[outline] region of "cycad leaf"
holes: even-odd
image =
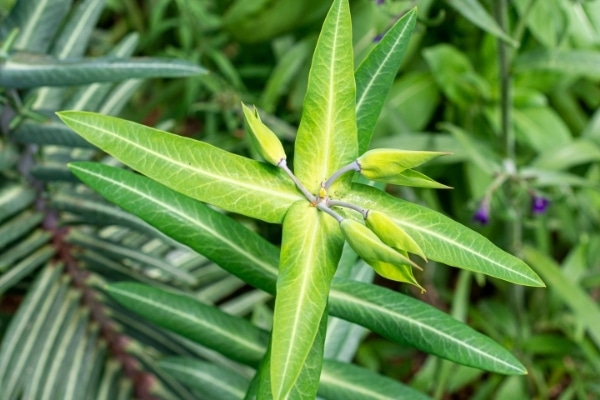
[[[283,227],[282,247],[274,315],[271,348],[271,369],[272,391],[274,399],[285,399],[295,385],[302,370],[317,336],[318,330],[325,313],[330,285],[341,254],[343,240],[336,221],[313,206],[308,202],[304,200],[292,204],[284,220]]]
[[[409,43],[409,39],[416,23],[417,13],[416,8],[407,13],[395,23],[361,63],[355,73],[357,97],[356,104],[356,111],[359,151],[360,155],[368,149],[374,128],[401,63]]]
[[[18,28],[20,33],[15,43],[15,48],[20,50],[41,53],[46,52],[55,34],[61,26],[61,22],[68,13],[73,0],[22,0],[16,2],[9,16],[3,24],[0,34],[5,35],[13,29]]]
[[[104,82],[115,82],[135,78],[139,79],[144,78],[161,77],[170,78],[194,76],[205,73],[204,69],[194,64],[180,60],[149,58],[133,58],[127,59],[105,58],[62,60],[34,54],[16,53],[4,62],[0,76],[0,85],[5,87],[22,89],[43,86],[73,86]]]
[[[306,96],[304,100],[302,117],[295,144],[294,169],[297,176],[311,193],[317,193],[321,184],[338,169],[356,159],[358,149],[356,129],[356,94],[353,67],[353,55],[350,12],[347,0],[335,0],[325,20],[313,57]],[[348,189],[352,176],[348,173],[334,184],[332,190],[339,190],[339,196]]]
[[[285,174],[278,168],[228,153],[209,144],[179,136],[120,119],[87,112],[63,112],[58,114],[63,121],[87,140],[131,167],[156,180],[182,193],[199,200],[205,201],[228,210],[270,222],[281,222],[289,205],[302,197]]]
[[[13,266],[6,272],[0,275],[0,296],[9,289],[47,261],[55,254],[55,249],[51,246],[45,246],[30,254],[30,255]]]
[[[519,259],[503,251],[483,236],[439,213],[424,207],[399,199],[367,186],[356,184],[353,189],[346,197],[346,201],[356,204],[368,209],[374,209],[385,213],[408,233],[420,246],[428,258],[452,266],[485,274],[514,283],[529,286],[545,286],[535,272]]]

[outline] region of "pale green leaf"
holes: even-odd
[[[11,246],[2,253],[0,253],[0,273],[4,273],[4,271],[16,261],[20,260],[23,257],[33,253],[44,244],[48,242],[51,238],[51,234],[47,231],[43,231],[40,229],[35,231],[27,237],[16,243]]]
[[[316,337],[322,319],[325,312],[330,285],[341,254],[343,239],[339,230],[337,221],[319,210],[306,201],[300,201],[293,204],[284,219],[280,270],[277,280],[277,294],[274,315],[271,349],[271,368],[272,392],[275,399],[285,399],[295,385],[307,359]]]
[[[396,198],[385,193],[367,186],[355,184],[352,191],[346,196],[345,200],[367,209],[373,209],[386,213],[410,235],[420,246],[428,258],[456,267],[482,273],[511,282],[528,286],[545,286],[536,273],[522,261],[500,249],[487,239],[476,232],[439,213],[421,206]]]
[[[570,143],[560,147],[548,149],[539,155],[530,165],[530,167],[554,171],[566,170],[577,165],[593,162],[600,162],[600,147],[595,143],[589,140],[583,139],[576,139]]]
[[[487,32],[513,46],[517,47],[519,44],[507,34],[504,31],[498,24],[494,18],[488,13],[478,0],[446,0],[453,7],[462,15],[472,23]]]
[[[374,128],[378,118],[408,46],[410,36],[416,23],[417,13],[416,8],[407,13],[394,24],[360,64],[355,73],[357,97],[356,104],[356,111],[359,151],[360,155],[368,149]]]
[[[0,222],[13,215],[32,204],[36,197],[35,191],[25,186],[12,183],[6,182],[0,186]]]
[[[295,147],[294,170],[297,176],[312,194],[317,193],[321,184],[338,169],[356,159],[358,150],[356,127],[356,94],[353,63],[352,32],[348,0],[335,0],[325,20],[313,57],[306,96],[304,100],[302,117],[298,131]],[[335,182],[332,191],[339,190],[339,196],[348,189],[352,176],[347,173],[343,178]]]
[[[600,348],[600,308],[596,300],[589,296],[581,287],[565,276],[560,267],[556,262],[545,254],[529,246],[524,246],[523,251],[525,258],[548,283],[549,288],[557,293],[564,303],[575,313],[577,322],[585,327],[586,330],[598,348]]]
[[[43,123],[28,120],[18,126],[11,134],[12,137],[16,142],[46,145],[49,144],[73,147],[82,147],[89,148],[93,147],[92,145],[63,124],[58,121],[47,121]]]
[[[271,222],[281,222],[289,205],[302,197],[284,172],[275,167],[232,154],[208,144],[116,118],[83,112],[63,112],[59,114],[63,121],[87,140],[126,164],[153,179],[190,197],[213,204],[224,209]]]
[[[42,265],[52,257],[55,253],[55,249],[51,246],[45,246],[28,255],[28,256],[13,266],[7,271],[0,275],[0,295],[4,294],[9,289]]]

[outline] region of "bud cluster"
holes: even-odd
[[[447,153],[423,151],[412,151],[393,149],[377,149],[369,151],[334,173],[323,183],[317,195],[310,193],[287,166],[285,152],[277,136],[261,121],[256,109],[252,110],[242,104],[252,142],[258,152],[267,162],[280,168],[287,174],[312,205],[336,219],[346,240],[354,251],[380,275],[391,280],[410,283],[424,290],[414,277],[412,268],[422,269],[408,257],[410,252],[426,260],[425,254],[416,241],[387,215],[376,210],[367,210],[353,204],[333,199],[328,196],[328,189],[342,175],[348,172],[357,172],[369,179],[399,185],[430,188],[449,188],[412,169],[424,163]],[[364,222],[344,217],[334,210],[338,206],[358,212]]]

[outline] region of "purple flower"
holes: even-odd
[[[533,214],[539,215],[545,213],[550,204],[550,200],[542,196],[538,195],[533,195],[531,199],[531,209]]]
[[[373,38],[373,42],[376,43],[380,42],[384,35],[384,33],[380,33],[382,34],[379,34]]]
[[[376,0],[376,4],[379,5],[383,4],[384,2],[384,0]]]
[[[481,202],[480,206],[475,213],[472,218],[473,221],[476,222],[480,223],[481,225],[485,225],[489,223],[490,218],[489,211],[489,205],[488,201],[485,200]]]

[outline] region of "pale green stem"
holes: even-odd
[[[323,202],[318,202],[316,206],[318,209],[328,214],[337,220],[338,223],[341,223],[344,219],[343,217],[334,211],[330,208]]]
[[[277,166],[283,170],[289,176],[296,186],[311,203],[316,204],[317,200],[315,196],[310,193],[292,172],[288,167],[285,159],[282,159]]]
[[[347,172],[353,171],[358,172],[360,171],[360,166],[357,160],[356,160],[351,163],[341,168],[331,175],[324,184],[323,187],[324,188],[326,192],[334,182],[342,175]]]
[[[364,217],[362,218],[367,218],[368,210],[358,206],[351,203],[335,200],[328,200],[327,203],[328,206],[341,207],[349,208],[358,212]]]

